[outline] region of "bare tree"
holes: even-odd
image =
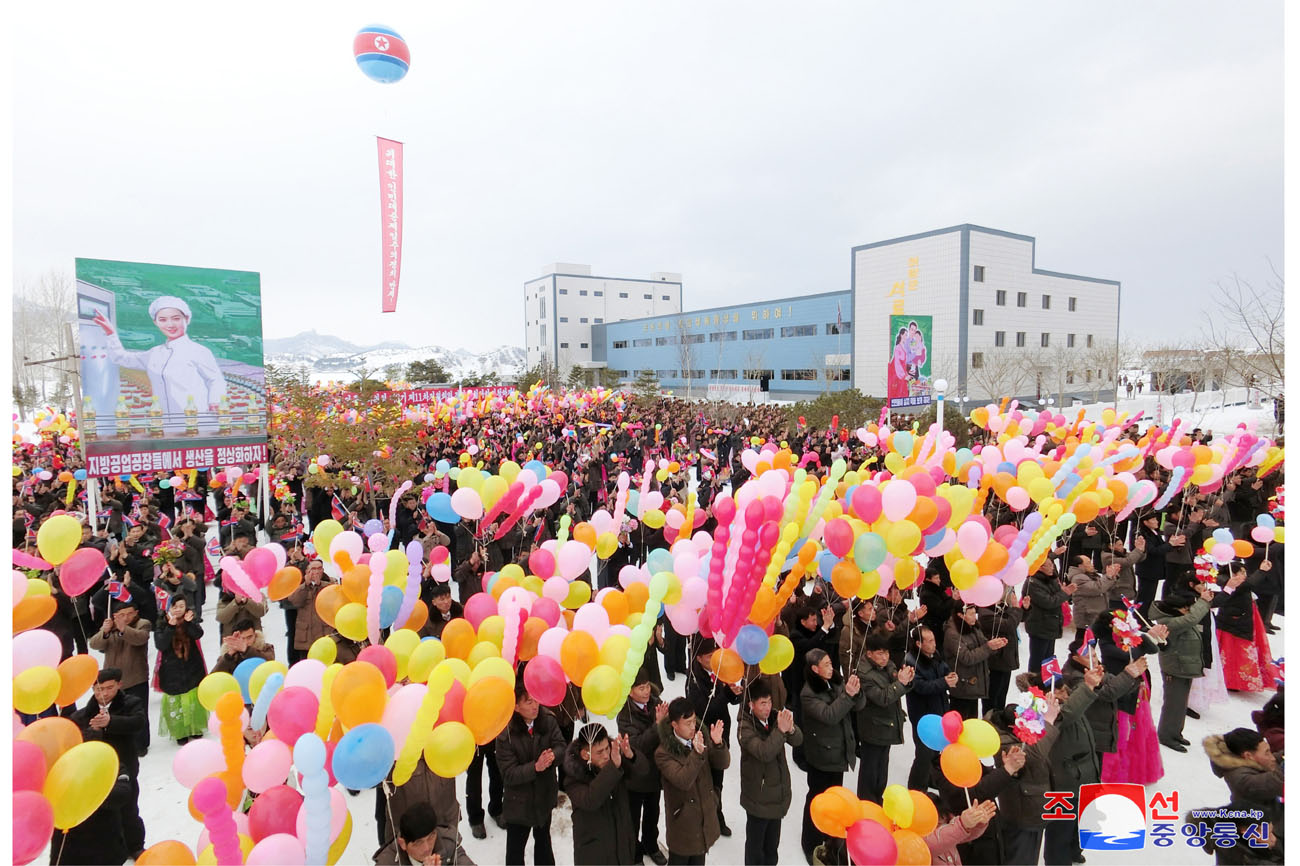
[[[75,296],[73,279],[66,271],[50,270],[36,278],[25,280],[18,285],[14,295],[13,368],[15,390],[22,395],[58,403],[61,408],[70,408],[77,374],[77,351],[70,324],[75,313]]]
[[[968,365],[967,382],[967,392],[972,400],[997,400],[1005,396],[1019,396],[1025,394],[1033,384],[1036,369],[1028,352],[1023,349],[987,349],[978,353],[972,353],[972,359]]]
[[[695,344],[693,339],[696,335],[685,332],[680,332],[677,341],[677,358],[680,374],[686,383],[686,399],[692,399],[693,375],[697,368]]]
[[[1213,352],[1222,354],[1225,367],[1236,384],[1252,387],[1274,386],[1280,389],[1285,380],[1284,317],[1284,279],[1269,261],[1271,277],[1261,289],[1234,274],[1231,282],[1222,281],[1218,283],[1211,310],[1206,313],[1207,342]]]

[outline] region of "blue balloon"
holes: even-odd
[[[277,671],[268,676],[258,696],[250,718],[250,727],[254,730],[260,730],[265,724],[271,701],[284,685],[284,674]]]
[[[665,571],[670,572],[674,571],[674,564],[672,555],[667,549],[661,548],[657,548],[651,551],[647,559],[647,567],[652,575]]]
[[[1273,516],[1267,513],[1263,513],[1257,516],[1257,526],[1272,529],[1276,528],[1276,522]]]
[[[374,787],[383,781],[393,766],[396,752],[392,736],[382,725],[374,723],[361,724],[346,732],[338,743],[333,753],[332,766],[335,779],[346,788],[360,790]]]
[[[903,458],[909,457],[912,453],[914,445],[914,437],[910,432],[901,430],[894,433],[892,439],[892,448]]]
[[[389,629],[395,621],[404,597],[403,589],[392,585],[383,587],[380,608],[379,620],[381,629]]]
[[[1224,544],[1231,544],[1233,540],[1231,530],[1227,528],[1221,527],[1213,531],[1212,537],[1217,541]]]
[[[449,461],[445,459],[439,459],[435,465],[435,471],[438,473],[446,474],[451,468]]]
[[[998,464],[996,471],[999,472],[1006,472],[1015,475],[1017,468],[1014,463],[1007,461]]]
[[[76,469],[73,474],[75,480],[80,481],[85,481],[87,478],[87,471],[84,469]]]
[[[734,642],[734,648],[746,664],[757,664],[768,652],[769,638],[762,628],[753,624],[747,624],[740,629]]]
[[[457,523],[462,519],[452,508],[450,494],[443,492],[437,492],[430,496],[425,505],[427,513],[435,520],[448,523]]]
[[[879,534],[868,531],[860,534],[854,544],[854,558],[857,565],[862,571],[871,571],[877,569],[885,560],[888,554],[884,540]],[[927,542],[927,548],[933,545]]]
[[[370,536],[383,533],[383,521],[376,518],[372,518],[363,524],[363,536],[369,538]]]
[[[394,83],[403,79],[409,70],[410,56],[406,41],[393,29],[378,25],[371,25],[358,32],[354,39],[354,56],[361,71],[371,80],[381,83]]]
[[[829,581],[834,567],[841,559],[835,556],[829,551],[824,551],[819,555],[818,562],[818,572],[823,579]]]
[[[950,744],[943,731],[942,719],[940,715],[934,714],[927,714],[918,721],[917,728],[917,734],[923,744],[938,753]]]
[[[301,735],[293,746],[293,761],[296,768],[306,777],[311,777],[318,773],[325,775],[324,763],[326,755],[326,748],[324,742],[312,732]]]
[[[240,687],[245,704],[253,703],[250,691],[250,680],[253,670],[267,661],[261,658],[248,658],[241,662],[232,673]]]
[[[521,468],[530,470],[534,473],[539,481],[543,480],[547,477],[548,473],[547,467],[541,461],[535,460],[530,460]]]

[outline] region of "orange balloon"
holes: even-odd
[[[851,598],[856,595],[861,584],[862,574],[854,561],[845,559],[835,564],[832,569],[831,582],[834,589],[841,597]]]
[[[599,651],[595,639],[587,632],[576,631],[569,634],[564,638],[561,648],[561,664],[565,673],[573,684],[581,686],[589,672],[599,662]]]
[[[1242,539],[1238,539],[1233,541],[1231,546],[1235,555],[1240,558],[1250,558],[1254,553],[1254,547],[1250,542]]]
[[[60,663],[57,669],[61,680],[61,687],[55,702],[60,708],[74,703],[91,688],[100,670],[95,657],[83,654],[69,657]]]
[[[271,601],[280,601],[295,591],[302,581],[302,572],[294,566],[287,566],[276,571],[268,587],[268,595]]]
[[[941,769],[948,781],[958,787],[970,788],[981,780],[981,766],[979,760],[972,749],[960,743],[952,743],[944,748],[940,756]]]
[[[54,598],[48,595],[24,597],[13,609],[13,630],[14,634],[41,626],[52,617],[56,609],[56,602]]]
[[[892,829],[894,825],[892,821],[884,811],[883,807],[880,805],[868,800],[863,800],[859,802],[860,812],[859,820],[868,820],[877,822],[888,829]]]
[[[628,603],[625,594],[616,588],[603,595],[600,602],[606,611],[611,625],[624,623],[630,612]]]
[[[847,835],[847,828],[860,819],[861,808],[860,802],[854,793],[841,786],[835,786],[815,796],[809,805],[810,815],[817,829],[830,836],[844,839]]]
[[[934,831],[938,825],[938,812],[932,800],[923,792],[910,789],[909,794],[913,802],[913,815],[911,823],[907,829],[921,836],[925,836]]]
[[[590,548],[594,550],[596,546],[597,534],[594,527],[589,523],[584,521],[577,524],[573,527],[571,535],[573,540],[579,541],[585,544]]]
[[[910,829],[894,830],[893,835],[897,848],[896,866],[928,866],[932,862],[930,850],[922,837]]]
[[[503,679],[489,676],[480,680],[467,690],[463,706],[464,723],[469,727],[479,745],[485,745],[490,742],[504,730],[514,711],[514,688]]]
[[[629,612],[643,612],[649,597],[648,585],[640,582],[634,582],[629,585],[624,592]]]
[[[38,719],[26,727],[17,735],[16,739],[34,743],[42,749],[47,767],[52,767],[59,757],[74,746],[79,745],[83,740],[80,730],[74,722],[64,717],[52,716]]]
[[[527,661],[536,656],[540,637],[548,628],[547,622],[537,617],[529,617],[525,622],[522,633],[518,641],[518,656],[521,661]]]
[[[444,628],[441,638],[447,657],[457,658],[462,660],[466,659],[477,641],[476,631],[465,618],[455,618],[448,622]]]
[[[562,616],[564,620],[566,630],[572,630],[575,618],[576,618],[576,611],[569,609],[564,609],[562,612]]]
[[[315,608],[317,613],[326,624],[333,628],[335,624],[335,618],[337,611],[349,601],[339,584],[331,584],[324,587],[317,595],[315,601]]]
[[[992,575],[1002,570],[1007,564],[1009,557],[1007,547],[996,541],[990,541],[984,552],[976,562],[980,575]]]
[[[342,583],[342,589],[348,601],[365,604],[367,596],[371,575],[368,567],[361,566],[353,568],[344,573]]]
[[[174,840],[166,840],[155,844],[144,850],[134,861],[139,866],[196,866],[196,859],[190,848],[181,842]]]
[[[915,506],[907,518],[923,531],[932,525],[938,516],[938,508],[931,497],[922,496],[917,498]]]
[[[773,467],[777,469],[789,469],[791,465],[791,454],[788,450],[782,449],[773,456]]]
[[[387,699],[387,688],[383,673],[374,665],[368,662],[355,661],[343,666],[335,677],[330,689],[330,698],[337,717],[344,727],[349,729],[368,722],[380,722]]]
[[[1071,512],[1075,514],[1079,523],[1086,523],[1095,519],[1099,513],[1100,503],[1094,493],[1088,492],[1080,495],[1071,506]]]
[[[501,597],[507,589],[515,587],[519,585],[519,581],[511,575],[500,575],[493,583],[490,593],[494,599],[499,601]]]
[[[775,592],[770,587],[760,586],[756,593],[749,616],[750,621],[757,624],[765,625],[773,620],[778,612],[778,605]]]
[[[710,659],[710,670],[723,682],[729,684],[739,683],[743,678],[745,667],[744,662],[736,651],[732,649],[719,649],[714,652]]]
[[[427,622],[429,613],[428,608],[424,601],[417,599],[414,605],[410,616],[402,628],[412,630],[418,632]]]

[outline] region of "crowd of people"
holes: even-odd
[[[840,597],[829,582],[812,574],[774,624],[795,646],[794,662],[778,675],[751,669],[739,685],[722,684],[709,668],[713,640],[677,634],[663,618],[627,701],[609,726],[590,719],[575,688],[558,708],[540,706],[518,677],[513,718],[497,740],[480,747],[466,778],[464,808],[472,837],[486,839],[488,819],[505,831],[504,863],[554,863],[552,818],[557,807],[571,809],[575,863],[700,863],[743,811],[744,862],[775,864],[783,832],[795,822],[807,862],[846,863],[845,842],[819,829],[810,809],[815,795],[846,782],[862,799],[880,803],[890,782],[927,794],[941,820],[925,841],[935,863],[1084,863],[1076,820],[1044,820],[1044,794],[1104,781],[1149,784],[1197,744],[1233,809],[1258,809],[1269,827],[1258,843],[1218,844],[1220,862],[1282,862],[1283,673],[1267,643],[1284,608],[1284,544],[1261,545],[1252,557],[1221,567],[1196,556],[1214,529],[1250,527],[1275,498],[1281,477],[1240,470],[1212,495],[1187,488],[1160,510],[1140,509],[1121,524],[1102,516],[1065,534],[1035,574],[989,607],[962,602],[942,557],[928,560],[919,586],[868,600]],[[274,453],[275,495],[263,510],[230,485],[210,491],[206,471],[182,492],[143,477],[104,482],[95,515],[57,479],[81,466],[76,447],[51,436],[15,448],[13,545],[28,550],[43,520],[66,509],[84,520],[82,544],[105,552],[110,570],[92,591],[68,598],[48,571],[57,612],[45,626],[61,639],[65,657],[93,649],[104,661],[90,702],[64,710],[88,739],[102,739],[118,750],[123,780],[92,819],[55,839],[51,863],[121,863],[146,847],[139,809],[139,767],[155,735],[182,744],[209,731],[197,685],[209,671],[232,671],[246,658],[300,660],[320,637],[335,641],[338,662],[354,660],[366,643],[348,640],[321,619],[313,600],[331,581],[309,541],[311,527],[334,517],[349,527],[380,518],[398,545],[420,541],[426,556],[422,594],[431,614],[421,633],[437,637],[492,572],[527,560],[567,513],[576,523],[612,500],[614,478],[625,469],[638,478],[647,458],[674,461],[680,470],[650,484],[672,503],[693,490],[712,530],[711,503],[748,480],[741,453],[752,441],[786,443],[813,474],[842,458],[855,468],[882,456],[838,426],[812,430],[774,407],[741,407],[717,414],[696,404],[664,400],[638,410],[596,405],[579,423],[537,415],[491,415],[429,430],[419,459],[426,468],[388,519],[393,491],[307,470],[314,457],[281,440]],[[462,465],[468,439],[489,471],[504,459],[536,459],[567,473],[562,498],[501,534],[431,518],[418,495],[440,461]],[[455,781],[439,778],[421,761],[410,782],[376,788],[377,863],[466,863]],[[305,578],[282,602],[286,633],[265,632],[268,604],[223,590],[217,555],[241,557],[264,540],[281,542]],[[950,711],[993,724],[1002,746],[974,788],[953,786],[917,730],[921,718]],[[631,519],[618,530],[619,548],[582,578],[601,588],[665,543],[663,532]],[[1231,693],[1261,693],[1258,710],[1236,727],[1194,745],[1184,735],[1184,724]],[[1019,722],[1028,695],[1041,695],[1048,707],[1041,736],[1027,740]],[[433,580],[428,554],[439,545],[451,552],[452,582]],[[906,778],[889,774],[893,748],[913,750]],[[991,498],[985,513],[994,527],[1017,519],[1006,506]],[[220,655],[206,659],[200,642],[208,630],[220,632]],[[1170,474],[1150,459],[1140,474],[1164,488]],[[723,796],[724,770],[739,762],[739,791]],[[1116,625],[1131,608],[1144,627],[1136,633]],[[160,718],[149,719],[149,690],[161,693]],[[807,797],[795,803],[792,776],[806,777]],[[680,675],[685,692],[665,700]],[[251,746],[265,731],[248,731]]]

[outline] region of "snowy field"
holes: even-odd
[[[1184,734],[1194,744],[1186,755],[1162,749],[1166,776],[1156,785],[1148,786],[1148,793],[1181,791],[1180,809],[1225,804],[1229,798],[1226,785],[1208,773],[1209,764],[1199,745],[1202,737],[1241,726],[1253,727],[1249,713],[1260,707],[1271,693],[1230,694],[1227,702],[1215,706],[1199,720],[1188,719]],[[194,846],[202,826],[191,818],[185,806],[188,793],[172,775],[171,763],[178,746],[156,735],[161,695],[151,691],[150,722],[153,738],[149,753],[141,762],[141,813],[146,826],[148,845],[172,838]],[[739,754],[733,738],[733,761],[726,773],[723,795],[724,811],[734,835],[720,839],[708,855],[711,863],[743,863],[744,812],[739,805]],[[355,828],[341,864],[369,864],[379,846],[376,832],[373,791],[347,798]],[[800,811],[806,792],[805,776],[792,765],[793,803],[782,830],[780,863],[804,863],[799,843],[801,820]],[[461,830],[466,851],[479,865],[503,862],[506,833],[488,819],[486,840],[473,839],[466,820],[462,817]],[[1159,849],[1148,846],[1142,861],[1154,864],[1209,864],[1211,859],[1179,842],[1175,847]],[[553,846],[558,864],[573,864],[569,810],[564,804],[555,811],[552,827]],[[277,657],[283,658],[286,644],[283,612],[274,604],[263,623],[266,637],[276,648]],[[210,592],[204,615],[204,654],[209,661],[216,658],[220,647],[214,617],[215,592]],[[890,781],[904,782],[913,756],[909,724],[908,741],[891,751]],[[1132,862],[1132,855],[1088,851],[1089,864]],[[685,681],[680,675],[674,682],[666,682],[666,700],[682,695]],[[1274,657],[1285,654],[1280,634],[1271,636]],[[1161,686],[1157,675],[1153,705],[1157,716],[1161,700]],[[464,777],[457,782],[463,813]],[[1022,638],[1022,666],[1027,658],[1027,642]],[[846,784],[852,789],[857,776],[848,773]],[[1064,653],[1065,638],[1058,642],[1058,653]],[[612,732],[616,726],[609,720],[606,725]],[[37,862],[49,862],[46,854]]]

